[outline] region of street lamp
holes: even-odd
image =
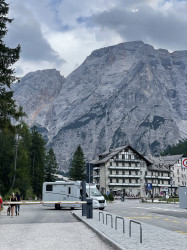
[[[173,181],[172,177],[170,177],[170,181],[171,189],[171,197],[172,195],[172,189]]]

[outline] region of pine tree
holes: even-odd
[[[70,171],[70,178],[74,180],[85,180],[86,175],[86,171],[84,155],[82,149],[80,145],[79,145],[76,150],[73,157],[72,164]]]
[[[38,196],[40,196],[42,193],[42,187],[44,180],[45,174],[44,169],[45,149],[45,142],[41,135],[37,132],[37,128],[35,125],[32,129],[31,134],[31,147],[30,151],[31,155],[31,177],[33,192]]]
[[[22,108],[17,108],[17,107],[14,100],[13,99],[13,91],[11,91],[11,84],[17,80],[17,79],[14,75],[14,69],[10,67],[19,59],[20,49],[20,48],[19,44],[16,48],[12,49],[6,46],[3,41],[3,37],[7,34],[7,29],[6,25],[7,23],[11,23],[13,19],[8,19],[7,15],[9,11],[9,5],[5,3],[5,1],[4,0],[0,0],[0,130],[3,131],[13,131],[15,130],[15,126],[11,124],[11,119],[19,120],[19,117],[23,116]]]
[[[45,181],[49,182],[53,182],[57,179],[55,175],[56,174],[57,174],[58,165],[57,162],[55,154],[52,148],[51,147],[49,151],[46,155],[45,160]]]

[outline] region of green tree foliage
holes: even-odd
[[[19,44],[16,48],[12,49],[8,47],[4,44],[3,39],[7,32],[7,26],[6,28],[7,23],[11,23],[12,21],[13,20],[8,18],[7,15],[9,11],[9,5],[4,2],[6,1],[2,0],[0,2],[0,130],[3,131],[14,131],[16,126],[11,124],[11,120],[14,119],[18,121],[19,117],[23,116],[22,108],[17,108],[17,107],[14,100],[13,99],[13,93],[11,90],[11,84],[17,80],[17,79],[14,75],[14,69],[10,67],[19,59],[20,49],[20,48]]]
[[[42,191],[42,186],[44,181],[45,175],[44,169],[45,149],[45,142],[41,135],[37,132],[37,128],[38,127],[34,126],[31,131],[31,147],[30,151],[31,155],[31,179],[33,190],[34,193],[38,196],[40,196]]]
[[[183,155],[187,156],[187,140],[183,142],[180,142],[179,144],[171,146],[167,146],[169,147],[161,154],[164,155],[176,155],[185,154]]]
[[[84,155],[82,149],[80,145],[79,145],[76,150],[73,157],[71,169],[70,167],[70,178],[74,180],[85,180],[86,175],[86,171]]]
[[[31,156],[30,158],[31,139],[31,135],[28,127],[24,122],[23,124],[20,132],[20,136],[17,147],[17,163],[15,185],[20,191],[24,198],[26,195],[27,190],[31,188],[30,168]]]
[[[50,182],[52,182],[56,180],[58,178],[54,175],[57,174],[58,164],[57,165],[56,154],[55,156],[54,152],[52,148],[50,148],[45,157],[45,181]]]
[[[23,198],[33,197],[33,195],[41,196],[42,192],[42,185],[44,181],[44,171],[45,149],[45,142],[41,135],[37,131],[35,126],[31,132],[26,124],[23,121],[17,134],[16,139],[14,133],[4,133],[0,132],[0,188],[0,192],[2,195],[9,194],[13,191],[19,190]],[[15,160],[16,152],[17,150],[16,167],[15,169]],[[14,185],[13,184],[13,180],[15,176]]]
[[[6,193],[7,193],[10,188],[12,184],[13,171],[14,157],[14,143],[15,143],[14,139],[14,135],[10,133],[8,134],[6,134],[0,131],[0,173],[0,193],[4,195]]]

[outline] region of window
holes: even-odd
[[[71,187],[69,187],[68,190],[68,194],[71,194]]]
[[[138,179],[136,179],[136,183],[138,183]]]
[[[125,155],[123,153],[122,155],[122,159],[125,159]]]
[[[129,163],[129,167],[131,167],[131,163]]]
[[[112,183],[112,178],[110,178],[110,183]]]
[[[116,162],[116,166],[118,166],[118,162]]]
[[[110,162],[110,166],[112,166],[112,162]]]
[[[179,168],[177,171],[177,174],[179,174]]]
[[[131,179],[129,179],[129,183],[131,183]]]
[[[122,174],[125,175],[125,171],[122,171]]]
[[[116,183],[119,183],[119,179],[116,179]]]
[[[178,182],[180,182],[180,178],[178,176]]]
[[[123,183],[125,183],[125,178],[123,178]]]
[[[131,175],[131,171],[129,169],[129,175]]]
[[[119,171],[117,169],[116,171],[116,175],[118,175]]]
[[[110,170],[110,174],[112,175],[112,170]]]
[[[46,191],[53,191],[53,185],[46,185]]]

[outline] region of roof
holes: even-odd
[[[108,150],[110,151],[106,151],[103,153],[98,155],[101,156],[106,156],[103,159],[99,160],[97,160],[93,161],[94,166],[95,165],[105,163],[115,156],[116,155],[122,150],[128,148],[129,148],[134,152],[141,158],[145,160],[148,164],[151,164],[151,162],[137,151],[133,148],[132,147],[127,145],[128,146],[122,146],[114,149]]]
[[[146,156],[145,159],[146,157],[148,161],[149,160],[152,164],[156,166],[160,166],[161,165],[166,167],[174,165],[177,161],[183,157],[185,155],[168,155],[166,156],[155,157],[153,156]]]

